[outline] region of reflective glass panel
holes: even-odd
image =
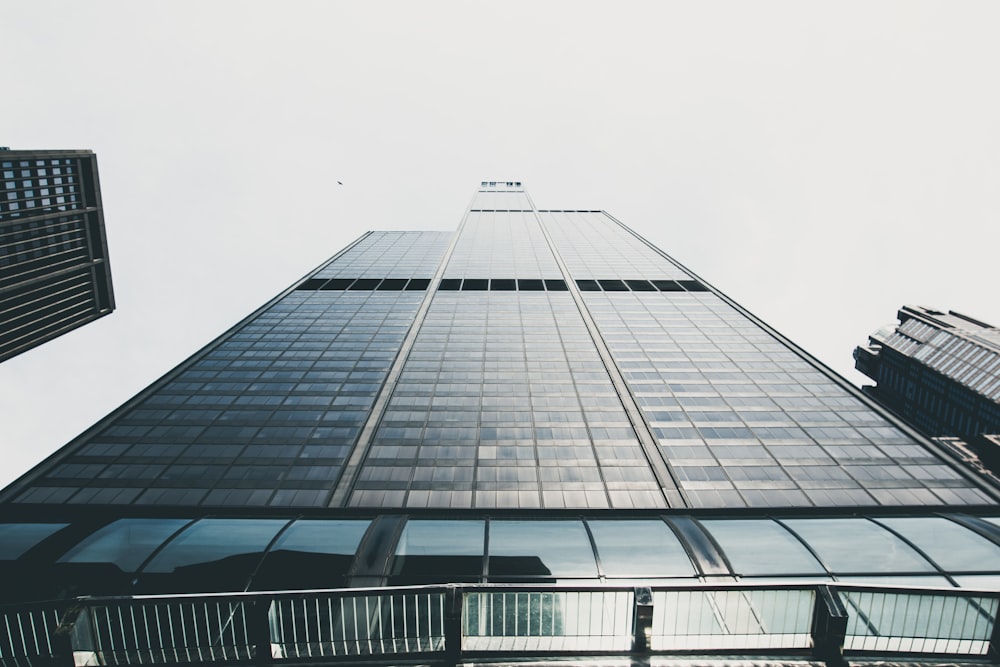
[[[168,538],[189,521],[181,519],[120,519],[93,533],[60,558],[57,562],[64,563],[108,563],[114,565],[124,572],[135,572],[145,559]]]
[[[993,575],[968,575],[955,577],[955,579],[960,586],[964,588],[968,588],[992,590],[996,590],[1000,591],[1000,573]]]
[[[140,592],[203,592],[243,590],[268,544],[287,521],[268,519],[203,519],[185,530],[164,547],[143,570],[139,580]]]
[[[258,590],[273,590],[342,587],[359,545],[370,523],[368,520],[298,520],[285,531],[268,553],[254,577],[251,588]]]
[[[540,576],[563,577],[597,577],[597,570],[592,548],[582,522],[573,520],[531,521],[499,520],[490,522],[489,549],[489,577],[535,577]]]
[[[702,520],[701,524],[709,531],[723,551],[737,575],[825,574],[823,567],[795,537],[774,521],[766,519],[744,520]]]
[[[16,524],[0,524],[0,561],[17,559],[25,552],[52,534],[68,525],[64,523],[20,523]]]
[[[617,577],[643,577],[690,576],[697,574],[682,545],[666,524],[659,520],[592,520],[587,522],[594,539],[605,575]]]
[[[203,519],[185,531],[164,548],[143,571],[149,573],[168,573],[184,567],[220,562],[233,557],[262,552],[280,528],[288,522],[281,520],[259,519]]]
[[[912,542],[945,570],[950,572],[965,571],[1000,570],[1000,546],[995,544],[958,524],[942,517],[898,517],[879,519],[879,522],[895,530]]]
[[[858,576],[838,577],[838,581],[844,583],[853,583],[904,587],[913,586],[936,587],[952,588],[951,584],[945,577],[939,576],[922,576],[918,575],[904,576],[882,575],[884,576]]]
[[[821,519],[790,519],[783,522],[797,533],[815,550],[822,561],[835,573],[883,573],[934,572],[935,568],[904,542],[890,532],[870,521],[862,518],[825,518]]]
[[[425,583],[432,581],[478,580],[482,573],[484,548],[485,522],[481,520],[450,521],[446,520],[409,520],[406,525],[397,545],[392,570],[393,576]]]

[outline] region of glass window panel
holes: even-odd
[[[135,572],[145,559],[166,540],[189,521],[181,519],[120,519],[93,533],[61,557],[57,562],[62,563],[108,563],[114,565],[124,572]]]
[[[823,567],[798,540],[780,525],[769,519],[721,520],[702,520],[701,524],[708,530],[722,549],[737,575],[819,574],[825,574]]]
[[[970,588],[992,590],[1000,591],[1000,573],[993,575],[968,575],[955,577],[956,582],[963,588]]]
[[[184,531],[165,546],[143,570],[138,583],[142,592],[203,592],[243,590],[268,544],[287,521],[271,519],[202,519]]]
[[[361,541],[370,524],[369,520],[298,520],[287,529],[268,553],[254,577],[251,588],[258,590],[275,590],[343,587],[346,583],[346,576]]]
[[[822,561],[835,573],[886,573],[929,572],[935,571],[932,565],[904,542],[887,530],[864,518],[824,518],[820,519],[790,519],[785,521],[786,525],[800,535],[817,553]]]
[[[879,522],[895,530],[912,542],[945,570],[950,572],[965,571],[1000,570],[1000,547],[985,538],[958,524],[942,517],[897,517],[880,519]]]
[[[409,520],[397,544],[392,569],[395,584],[406,580],[425,583],[433,581],[457,581],[478,580],[482,573],[485,531],[485,522],[481,520]]]
[[[916,575],[904,576],[885,575],[881,576],[858,576],[838,577],[838,582],[906,587],[911,586],[918,586],[951,588],[952,586],[948,580],[942,576],[924,576]]]
[[[616,577],[640,577],[693,576],[696,572],[682,545],[666,524],[659,520],[590,520],[588,524],[594,539],[605,575]]]
[[[69,524],[63,523],[12,523],[10,524],[0,524],[0,561],[14,560],[43,540]]]
[[[582,522],[573,520],[532,521],[499,520],[490,522],[489,577],[531,577],[540,576],[563,577],[597,577],[597,570],[592,548]]]

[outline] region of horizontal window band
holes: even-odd
[[[582,291],[623,292],[627,291],[642,292],[703,292],[709,290],[705,285],[695,280],[680,280],[599,279],[595,280],[576,280],[577,286]]]
[[[567,287],[563,279],[475,279],[471,278],[461,279],[450,278],[442,280],[439,289],[443,291],[557,291],[567,291]]]
[[[384,278],[311,278],[303,281],[294,289],[314,291],[415,291],[428,289],[431,280],[426,278]],[[708,288],[697,280],[588,279],[580,279],[575,282],[581,291],[628,292],[703,292]],[[563,279],[521,279],[447,278],[442,280],[438,288],[442,291],[568,291]]]
[[[320,278],[311,278],[305,280],[295,287],[296,290],[317,291],[342,291],[346,290],[357,291],[420,291],[428,289],[430,282],[430,278],[415,278],[411,279],[401,278],[388,278],[384,279],[374,278],[336,278],[332,279]]]

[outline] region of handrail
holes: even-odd
[[[128,664],[138,662],[248,664],[347,660],[376,662],[409,657],[453,663],[475,657],[501,656],[505,659],[543,655],[659,655],[714,654],[811,657],[832,666],[844,664],[844,655],[963,657],[996,656],[1000,591],[948,588],[883,586],[812,581],[808,582],[673,582],[646,586],[550,584],[457,584],[372,588],[100,597],[0,606],[0,664]]]

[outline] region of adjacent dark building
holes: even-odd
[[[518,181],[484,181],[455,232],[368,232],[0,493],[0,612],[0,655],[90,664],[165,662],[287,664],[347,661],[507,664],[510,660],[605,660],[694,655],[793,661],[995,659],[1000,587],[1000,486],[976,475],[744,309],[603,211],[538,208]]]
[[[0,362],[112,312],[114,304],[96,156],[89,150],[13,150],[1,149],[0,154],[0,172],[2,188],[0,199]]]
[[[886,326],[871,336],[869,345],[857,348],[854,355],[857,369],[875,381],[875,385],[862,387],[865,392],[928,435],[946,438],[943,442],[961,449],[968,446],[993,473],[1000,472],[1000,454],[996,442],[1000,429],[1000,329],[955,311],[944,312],[919,306],[905,306],[898,312],[899,324]]]

